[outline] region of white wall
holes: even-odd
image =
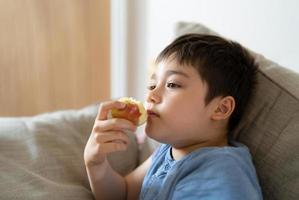
[[[122,92],[121,95],[126,95],[135,97],[143,101],[146,90],[146,78],[147,68],[149,64],[156,56],[174,37],[174,26],[176,22],[183,21],[200,22],[222,35],[237,41],[254,51],[260,53],[285,67],[292,69],[299,72],[299,15],[297,10],[299,9],[299,1],[295,0],[200,0],[113,0],[126,2],[126,33],[127,40],[125,46],[115,47],[116,48],[125,48],[126,65],[125,67],[127,71],[123,74],[127,90]],[[118,84],[116,79],[112,79],[116,87],[122,83]],[[117,56],[112,59],[118,59]]]
[[[131,96],[144,101],[146,89],[146,77],[147,61],[146,56],[148,55],[147,48],[148,41],[147,34],[147,12],[148,8],[147,4],[148,0],[111,0],[111,67],[111,98],[116,99],[123,96]]]
[[[295,0],[242,0],[172,0],[148,0],[147,20],[148,40],[148,51],[147,58],[149,59],[154,57],[170,42],[173,35],[174,24],[178,21],[189,21],[202,23],[211,28],[222,35],[237,41],[255,51],[273,60],[281,65],[299,72],[299,1]]]

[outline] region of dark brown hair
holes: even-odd
[[[156,63],[172,57],[182,66],[192,66],[197,70],[202,80],[208,84],[208,92],[205,101],[206,105],[214,98],[220,96],[231,96],[235,99],[236,105],[234,110],[229,120],[228,129],[231,130],[235,128],[242,116],[253,94],[256,83],[256,77],[258,67],[253,58],[248,51],[236,42],[230,41],[217,36],[198,34],[188,34],[177,38],[162,51],[158,56],[156,60]]]

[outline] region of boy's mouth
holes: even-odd
[[[158,114],[155,112],[151,110],[147,110],[148,117],[160,117],[159,114]]]

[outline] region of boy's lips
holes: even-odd
[[[154,111],[150,110],[147,110],[147,113],[149,117],[160,117],[159,114]]]

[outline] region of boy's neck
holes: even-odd
[[[194,151],[204,147],[221,147],[228,146],[228,142],[227,137],[225,137],[216,141],[206,141],[190,145],[180,148],[178,148],[172,147],[171,152],[172,156],[174,160],[179,160],[183,158],[185,156]]]

